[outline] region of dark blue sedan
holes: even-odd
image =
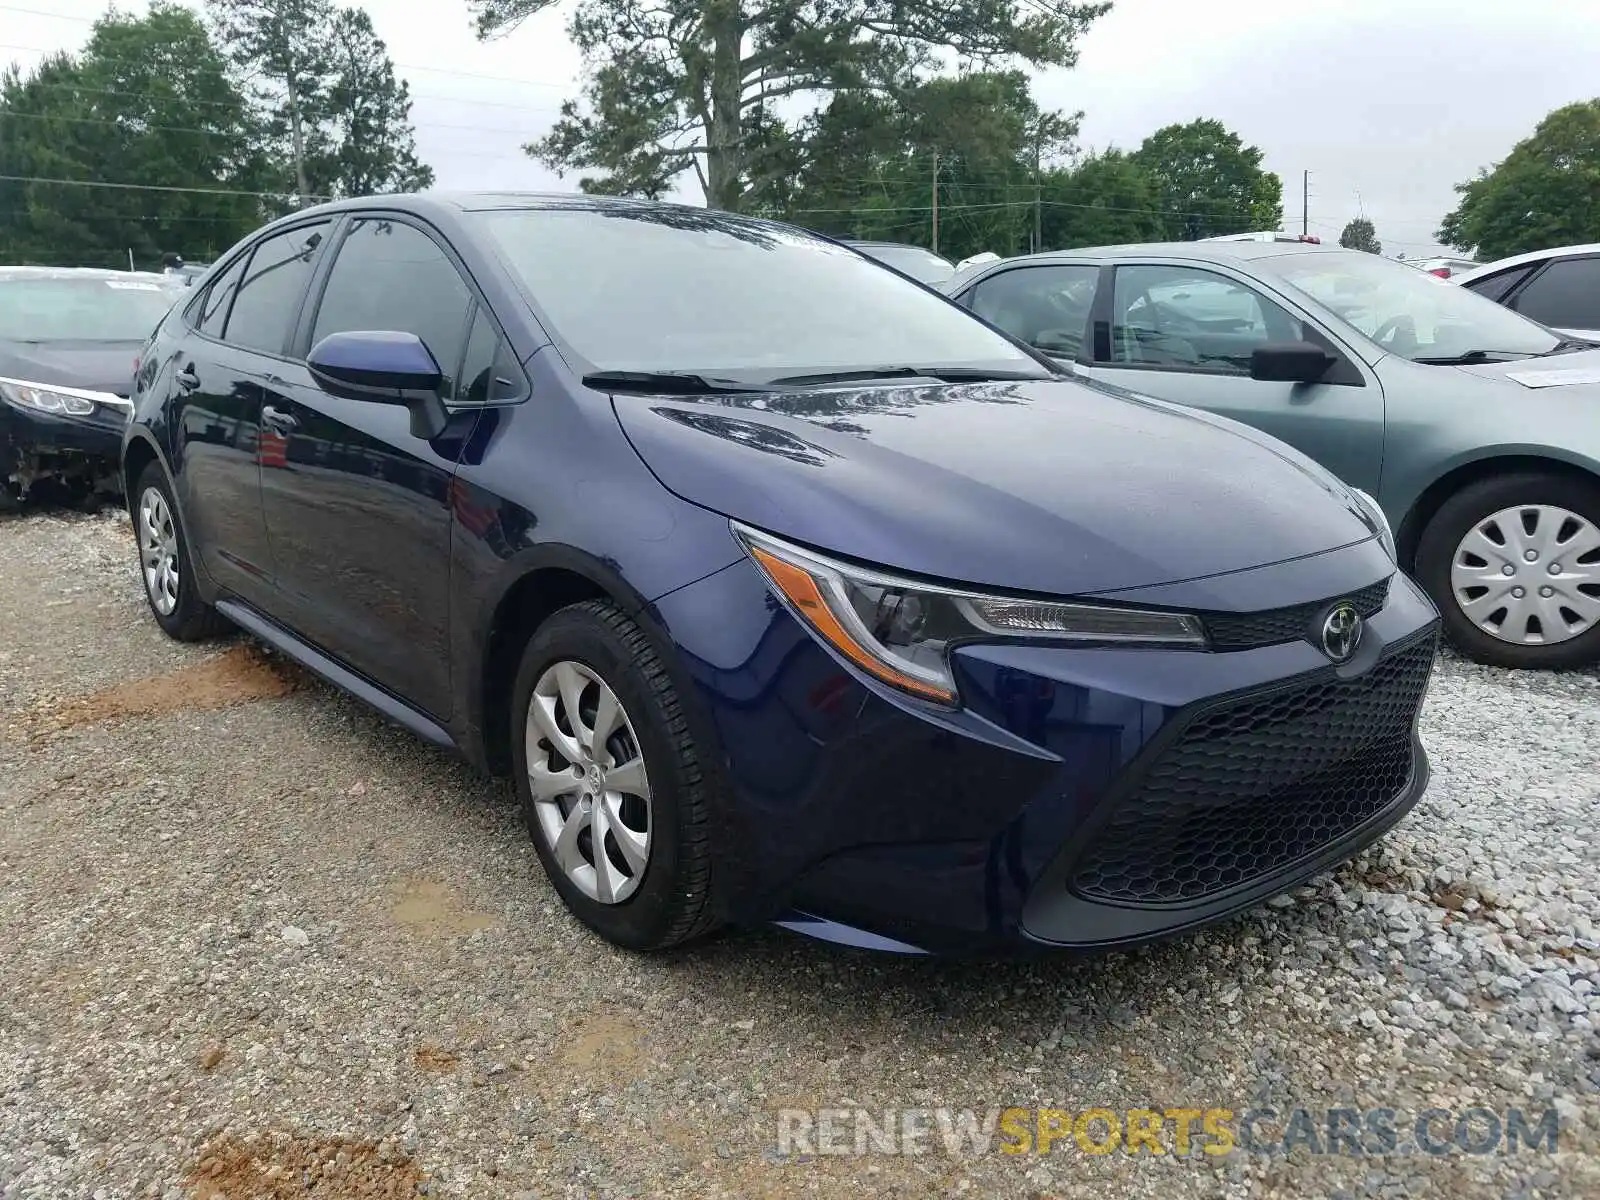
[[[607,939],[635,949],[665,948],[724,925],[773,921],[828,939],[907,952],[1121,945],[1197,926],[1250,905],[1354,854],[1407,812],[1428,779],[1416,726],[1438,636],[1436,610],[1403,573],[1376,505],[1284,445],[1232,422],[1079,380],[931,291],[845,246],[784,226],[701,209],[593,197],[390,196],[307,209],[267,227],[224,256],[143,353],[123,465],[150,607],[164,631],[189,641],[238,625],[425,737],[516,783],[542,864],[572,912]]]

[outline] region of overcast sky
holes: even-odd
[[[1120,0],[1083,40],[1077,69],[1044,73],[1035,90],[1041,105],[1084,111],[1083,143],[1131,148],[1160,125],[1213,116],[1265,151],[1265,165],[1284,179],[1285,227],[1300,228],[1302,170],[1311,171],[1310,230],[1329,241],[1363,208],[1388,252],[1427,253],[1440,219],[1454,204],[1452,185],[1500,159],[1550,108],[1600,94],[1600,19],[1593,0]],[[367,0],[365,6],[413,92],[418,151],[435,169],[439,186],[453,188],[574,188],[523,155],[518,147],[548,128],[562,99],[574,89],[580,61],[564,36],[562,12],[546,12],[506,39],[482,45],[472,36],[464,0]],[[0,0],[0,56],[30,65],[46,51],[79,48],[105,0]],[[123,10],[143,11],[143,0],[123,0]]]

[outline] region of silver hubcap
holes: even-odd
[[[605,904],[622,903],[634,893],[646,872],[651,844],[651,793],[639,745],[632,724],[614,692],[592,669],[571,660],[549,666],[537,682],[530,701],[525,734],[529,777],[538,828],[561,870],[586,896]]]
[[[1451,585],[1458,608],[1483,631],[1503,641],[1529,646],[1563,643],[1588,631],[1600,617],[1600,532],[1587,518],[1555,505],[1525,505],[1501,510],[1480,521],[1460,542],[1452,560]]]
[[[161,493],[154,488],[147,488],[142,495],[139,504],[139,532],[142,570],[147,593],[156,611],[163,616],[171,615],[178,603],[179,575],[176,532],[170,511]]]

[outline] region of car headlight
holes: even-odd
[[[1365,510],[1375,530],[1382,547],[1393,562],[1398,562],[1397,551],[1392,529],[1384,512],[1374,497],[1359,488],[1349,488],[1351,493]]]
[[[0,378],[0,399],[20,408],[54,415],[91,416],[98,407],[128,415],[132,412],[132,403],[114,394],[60,386],[48,386],[17,380]]]
[[[843,563],[735,523],[733,529],[774,590],[811,631],[843,657],[886,684],[923,699],[952,706],[958,699],[948,653],[956,644],[978,640],[1039,639],[1062,642],[1204,649],[1207,641],[1200,620],[1188,614],[1081,603],[1066,603],[952,590]]]

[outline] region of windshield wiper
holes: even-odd
[[[599,371],[584,375],[581,380],[585,386],[604,391],[690,395],[706,395],[759,392],[767,389],[731,380],[685,372]]]
[[[1560,340],[1555,347],[1537,357],[1544,357],[1571,352],[1600,348],[1595,342],[1585,339],[1567,337]]]
[[[800,386],[841,382],[907,378],[926,378],[946,382],[966,382],[1044,380],[1056,377],[1051,374],[1009,370],[947,366],[920,367],[908,366],[884,366],[778,377],[767,382],[773,386]]]
[[[1411,360],[1417,363],[1427,365],[1464,365],[1496,361],[1506,361],[1534,357],[1531,353],[1520,351],[1474,349],[1457,355],[1433,357],[1419,357]]]

